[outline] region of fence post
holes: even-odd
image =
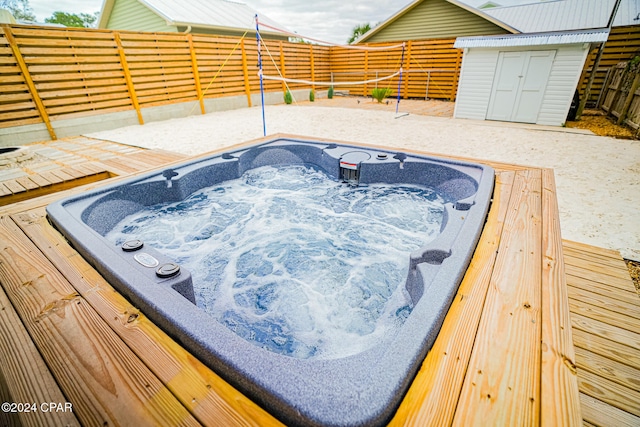
[[[365,49],[364,54],[364,81],[370,80],[368,79],[369,59],[369,51]],[[368,87],[367,83],[365,83],[363,89],[363,96],[368,96]],[[377,84],[376,82],[376,86],[377,88]]]
[[[313,45],[309,44],[310,57],[311,77],[311,81],[315,83],[315,71],[314,56]],[[315,84],[312,84],[312,89],[315,93]]]
[[[280,66],[282,78],[285,78],[285,59],[283,47],[283,42],[281,41],[279,42],[280,54]],[[282,89],[286,94],[287,87],[286,82],[282,80]]]
[[[202,114],[206,114],[204,102],[204,95],[202,91],[199,74],[196,53],[194,47],[193,40],[193,36],[190,32],[188,35],[187,33],[187,38],[189,46],[192,68],[196,89],[196,91],[200,106]]]
[[[633,99],[636,91],[640,85],[640,73],[636,73],[630,89],[624,102],[622,110],[621,110],[618,118],[616,124],[620,125],[625,120]]]
[[[3,25],[4,34],[11,47],[14,56],[23,75],[31,96],[42,119],[46,126],[52,140],[58,139],[51,124],[46,108],[38,94],[37,89],[31,77],[30,73],[19,49],[19,47],[11,31],[11,27]]]
[[[429,99],[428,94],[429,96],[429,91],[430,77],[431,71],[429,70],[428,69],[427,74],[426,88],[425,97],[425,101]]]
[[[407,50],[405,60],[406,65],[404,65],[404,71],[403,75],[404,79],[403,97],[408,100],[409,73],[410,75],[410,62],[412,46],[412,42],[410,39],[407,43]]]
[[[615,109],[622,91],[624,82],[628,71],[627,63],[621,63],[623,62],[617,64],[616,69],[622,69],[619,80],[618,80],[611,103],[609,107],[608,114],[610,116],[614,116]]]
[[[133,106],[136,111],[138,119],[140,124],[145,124],[143,119],[133,83],[128,66],[125,54],[119,32],[114,32],[114,37],[116,42],[121,64],[123,69],[125,79],[129,93]]]
[[[451,102],[455,99],[457,91],[458,80],[459,76],[461,62],[462,56],[462,50],[458,49],[457,54],[455,66],[454,76],[453,76],[451,93],[449,99]]]
[[[248,107],[252,107],[251,95],[249,78],[248,65],[246,51],[245,47],[244,38],[242,37],[241,42],[242,63],[244,82],[244,87],[247,98],[248,103]]]

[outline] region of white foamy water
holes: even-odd
[[[125,240],[138,239],[161,251],[192,273],[197,305],[244,339],[271,351],[299,358],[336,358],[358,353],[374,345],[384,336],[399,327],[411,310],[410,301],[404,287],[409,265],[409,254],[435,238],[439,234],[443,213],[443,202],[432,190],[416,186],[379,184],[353,187],[337,182],[312,167],[299,165],[282,167],[269,166],[247,171],[241,178],[199,191],[179,203],[156,205],[123,219],[106,237],[120,246]]]

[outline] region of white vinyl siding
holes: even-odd
[[[115,0],[106,28],[116,30],[148,31],[149,32],[177,32],[176,26],[168,26],[165,20],[153,12],[137,0]]]
[[[555,61],[548,82],[541,110],[538,116],[537,124],[552,125],[562,125],[565,123],[567,114],[585,62],[588,53],[588,49],[583,49],[581,45],[573,45],[558,48]]]
[[[484,120],[486,116],[489,100],[491,95],[492,85],[498,59],[499,51],[494,49],[469,49],[464,53],[454,114],[455,118],[462,118]]]
[[[567,114],[588,52],[588,44],[573,44],[571,45],[550,45],[537,47],[501,48],[468,48],[464,54],[455,109],[453,117],[482,120],[486,118],[500,52],[515,51],[557,50],[546,85],[537,119],[535,124],[561,126],[565,123]]]

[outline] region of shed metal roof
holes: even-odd
[[[613,25],[614,27],[625,26],[640,25],[640,0],[622,0],[616,15]]]
[[[596,30],[566,31],[531,34],[500,35],[496,36],[487,36],[463,37],[457,38],[454,44],[454,48],[503,47],[532,46],[556,45],[590,43],[599,43],[604,42],[608,39],[609,29],[598,29]]]
[[[484,13],[509,25],[524,33],[532,33],[599,28],[606,28],[616,0],[551,0],[521,5],[483,9]],[[614,21],[614,26],[633,25],[639,25],[640,21],[632,21],[640,10],[635,10],[640,7],[638,0],[622,0],[619,10]]]

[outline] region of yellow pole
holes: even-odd
[[[16,41],[11,31],[11,28],[7,25],[3,25],[4,34],[11,47],[14,56],[23,75],[31,96],[42,119],[46,126],[52,140],[58,139],[52,126],[46,109],[39,95],[36,87],[32,79],[29,71],[20,51]]]
[[[205,107],[203,99],[204,98],[201,87],[199,74],[196,54],[193,43],[193,37],[191,33],[187,34],[187,38],[189,45],[191,60],[192,67],[195,83],[197,95],[199,101],[202,114],[206,114]]]
[[[281,41],[279,42],[280,52],[280,64],[281,74],[284,79],[285,77],[285,58],[283,48],[283,42]],[[285,93],[287,89],[286,82],[282,81],[282,89]]]
[[[249,77],[248,64],[245,46],[244,36],[241,41],[242,62],[244,81],[244,85],[245,91],[247,98],[248,103],[248,107],[252,107],[251,95]]]
[[[364,54],[364,72],[365,72],[364,76],[364,80],[366,81],[370,78],[368,76],[369,62],[369,51],[365,49]],[[365,83],[363,89],[363,96],[367,97],[368,95],[368,85]]]
[[[311,77],[311,81],[315,83],[315,71],[314,56],[313,45],[309,44],[310,52],[310,57]],[[315,93],[315,85],[312,85],[312,89]]]
[[[455,66],[455,70],[452,82],[452,86],[449,98],[450,101],[453,101],[455,99],[457,91],[458,81],[460,71],[460,67],[462,58],[462,50],[458,48]]]
[[[404,73],[404,92],[403,97],[408,100],[409,80],[410,62],[412,46],[412,42],[410,39],[407,44],[407,55],[405,56]]]
[[[144,122],[139,105],[135,91],[134,85],[131,77],[121,39],[119,32],[114,32],[114,36],[117,46],[121,64],[123,69],[124,74],[126,83],[132,103],[137,114],[138,119],[140,124],[144,124]]]

